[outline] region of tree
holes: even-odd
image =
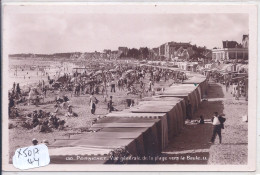
[[[119,57],[122,58],[122,57],[126,57],[127,56],[123,53],[121,53]]]
[[[193,44],[192,49],[194,52],[193,56],[192,54],[191,57],[193,60],[197,60],[199,58],[205,58],[205,55],[203,55],[207,52],[207,48],[205,46],[203,47],[199,47],[201,46],[197,47],[195,44],[194,46]]]
[[[182,54],[183,58],[186,60],[190,59],[189,58],[189,54],[187,50],[184,50]]]
[[[130,48],[127,54],[128,57],[138,58],[140,54],[139,50],[135,48],[132,48],[131,50]]]
[[[147,47],[143,48],[141,48],[139,49],[139,53],[142,58],[142,59],[147,58],[148,58],[149,55],[149,51]]]

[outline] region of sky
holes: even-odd
[[[71,13],[48,13],[22,14],[17,13],[8,15],[5,22],[4,31],[8,31],[8,34],[4,35],[8,43],[9,54],[20,53],[37,53],[46,54],[66,52],[85,52],[102,51],[106,49],[116,50],[120,46],[125,46],[131,48],[147,47],[152,48],[157,47],[164,43],[171,41],[180,42],[190,42],[199,46],[205,46],[209,49],[216,47],[222,48],[222,40],[234,40],[241,43],[242,35],[249,33],[248,24],[248,14],[154,14],[93,14]]]

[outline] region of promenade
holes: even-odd
[[[199,108],[195,113],[193,119],[199,118],[200,115],[203,115],[205,119],[205,124],[186,124],[181,134],[175,137],[170,141],[168,146],[162,153],[161,157],[168,157],[167,161],[160,161],[159,164],[215,164],[247,164],[248,126],[247,122],[242,122],[242,116],[247,113],[247,102],[244,98],[240,98],[240,100],[235,100],[231,93],[231,87],[227,93],[224,86],[219,84],[220,83],[209,82],[208,93],[208,101],[202,101]],[[222,130],[222,144],[219,144],[218,136],[216,138],[215,144],[210,144],[209,142],[212,135],[212,128],[211,119],[215,111],[226,114],[225,129]],[[185,160],[170,160],[169,157],[185,157]]]

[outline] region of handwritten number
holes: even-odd
[[[31,159],[29,159],[27,160],[29,164],[33,164],[34,161],[31,161]]]
[[[27,148],[22,152],[26,155],[24,156],[27,157],[27,154],[24,152],[29,148]]]
[[[16,150],[16,153],[15,153],[17,157],[15,158],[19,159],[17,163],[22,163],[22,161],[24,166],[26,164],[27,167],[37,167],[41,166],[40,163],[40,157],[41,157],[40,150],[42,154],[43,153],[41,149],[41,147],[29,147],[25,148],[20,148]],[[45,166],[45,161],[41,162],[41,164],[44,164]]]
[[[32,155],[32,151],[30,149],[28,152],[28,156],[31,156]]]
[[[39,155],[39,149],[38,148],[34,148],[34,156],[37,152]],[[35,150],[36,150],[36,151],[35,152]]]
[[[33,158],[35,159],[33,160],[38,162],[38,167],[39,165],[39,158],[37,159]]]

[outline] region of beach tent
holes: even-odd
[[[187,80],[184,80],[183,84],[189,84],[198,85],[199,88],[199,92],[202,99],[204,95],[207,94],[208,83],[207,78],[203,75],[195,75],[191,77]]]
[[[175,101],[175,104],[173,101],[170,103],[166,101],[143,101],[139,102],[139,105],[132,108],[131,107],[131,112],[136,113],[165,113],[167,114],[168,132],[168,138],[170,139],[174,136],[178,135],[182,128],[181,115],[176,104],[180,102],[181,100],[180,98],[180,101]]]
[[[141,132],[106,132],[100,131],[98,132],[91,133],[85,134],[81,134],[71,135],[70,138],[71,140],[86,139],[90,138],[103,139],[124,139],[134,139],[136,144],[131,146],[136,146],[136,155],[134,156],[145,156],[145,149],[143,139],[143,133]],[[101,120],[103,123],[105,118]],[[108,119],[107,122],[109,122]]]
[[[136,148],[139,148],[138,142],[134,139],[123,139],[111,137],[112,138],[106,138],[88,137],[89,138],[73,139],[57,139],[53,144],[49,145],[48,144],[49,149],[53,149],[55,153],[55,149],[58,149],[66,147],[79,147],[83,148],[87,150],[92,149],[94,148],[97,155],[106,156],[107,152],[114,151],[118,149],[124,149],[128,152],[133,156],[136,156],[140,154],[138,149]],[[51,159],[56,154],[50,154]],[[88,156],[87,152],[83,154]],[[92,157],[93,153],[89,155]]]
[[[109,138],[110,139],[102,139],[102,140],[94,138],[88,138],[84,139],[75,140],[71,139],[56,139],[56,140],[53,144],[48,146],[49,147],[64,147],[65,145],[68,146],[74,146],[89,147],[103,148],[110,149],[114,149],[126,146],[132,142],[132,140],[130,139],[116,139],[118,138],[113,139]]]
[[[161,152],[168,144],[168,132],[167,115],[164,113],[133,113],[128,109],[123,111],[110,113],[105,116],[107,117],[99,121],[102,122],[106,122],[116,119],[115,122],[121,122],[121,121],[133,123],[134,120],[135,122],[137,117],[138,119],[137,121],[142,123],[154,121],[152,119],[160,120],[157,122],[158,134],[157,132],[158,138],[159,148]],[[120,120],[117,119],[120,118]]]
[[[99,131],[101,132],[96,132],[85,134],[80,134],[70,135],[69,139],[75,140],[79,139],[92,138],[112,138],[129,139],[133,139],[137,138],[143,134],[140,132],[120,132],[122,133],[114,132],[105,132]],[[105,118],[101,120],[103,124]]]
[[[160,149],[158,140],[158,131],[157,127],[159,120],[159,119],[151,121],[149,123],[149,121],[141,123],[138,118],[135,118],[135,122],[134,120],[133,123],[125,122],[126,123],[121,122],[115,123],[116,122],[104,123],[98,123],[94,124],[91,128],[91,130],[95,130],[97,129],[101,131],[102,132],[111,132],[113,133],[118,132],[122,132],[125,134],[132,132],[142,133],[142,135],[143,141],[141,138],[137,139],[138,138],[134,139],[136,144],[132,144],[127,146],[127,150],[133,155],[148,155],[152,156],[156,155],[160,153]],[[121,118],[116,118],[117,121],[121,120]],[[146,148],[144,149],[140,149],[140,146]],[[125,139],[120,139],[123,140]]]
[[[165,90],[166,91],[160,92],[159,91],[158,95],[166,97],[176,97],[183,98],[185,101],[187,105],[188,101],[189,100],[192,106],[192,113],[193,113],[197,110],[200,103],[200,99],[201,99],[198,94],[199,94],[198,86],[196,86],[193,84],[175,84],[173,85]]]
[[[38,97],[37,96],[41,95],[39,92],[41,91],[37,88],[39,87],[33,87],[35,88],[31,88],[31,91],[30,89],[28,100],[34,100]]]
[[[118,112],[119,113],[118,115],[116,111],[113,115],[111,112],[109,116],[103,118],[96,123],[94,127],[98,127],[100,126],[108,128],[117,128],[121,126],[130,126],[134,129],[138,129],[131,132],[106,132],[106,134],[111,133],[111,137],[128,138],[134,138],[138,142],[137,147],[138,152],[140,156],[148,155],[152,155],[160,153],[162,151],[161,146],[161,138],[163,134],[164,133],[168,133],[163,130],[163,129],[167,129],[162,123],[160,119],[156,118],[141,118],[140,116],[136,115],[133,116],[125,114],[128,117],[124,117],[124,113],[122,112]],[[142,128],[147,127],[148,125],[148,130],[143,132],[139,132],[139,128],[144,127]],[[105,132],[101,131],[102,132],[97,132],[97,134],[104,135]],[[125,124],[128,123],[128,125]]]
[[[184,125],[186,116],[186,107],[185,100],[183,98],[171,97],[166,97],[158,95],[159,96],[146,97],[141,100],[142,101],[158,101],[159,104],[161,100],[162,101],[166,101],[170,104],[176,104],[174,103],[178,102],[177,105],[177,109],[178,111],[182,122],[181,127]]]

